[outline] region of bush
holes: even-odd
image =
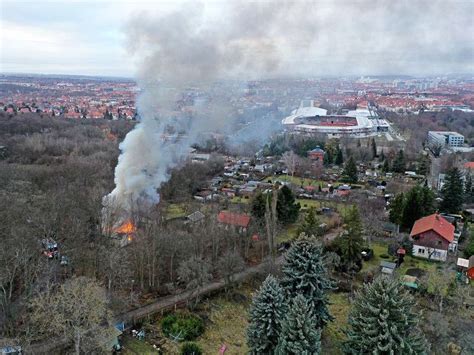
[[[182,345],[180,352],[181,355],[200,355],[202,354],[202,350],[199,346],[199,345],[193,342],[187,342]]]
[[[197,316],[190,314],[184,314],[181,313],[177,314],[172,314],[168,315],[162,319],[161,324],[162,330],[164,335],[168,337],[179,341],[188,340],[192,340],[202,334],[204,330],[204,324],[201,318]]]

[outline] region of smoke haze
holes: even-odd
[[[204,106],[195,105],[191,119],[177,110],[176,103],[188,88],[197,87],[201,91],[209,91],[215,82],[222,79],[249,80],[276,77],[353,74],[432,74],[452,72],[473,72],[473,2],[443,1],[394,1],[321,1],[234,2],[228,3],[188,3],[169,13],[142,13],[131,19],[126,28],[130,52],[138,59],[137,81],[142,91],[136,104],[141,121],[120,145],[121,153],[115,173],[115,188],[105,202],[113,200],[128,209],[129,203],[141,198],[155,202],[159,201],[157,190],[168,177],[169,169],[175,166],[187,153],[189,147],[202,132],[229,125],[232,121],[230,104],[213,97],[205,101]]]

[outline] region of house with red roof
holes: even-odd
[[[474,162],[466,162],[464,165],[465,174],[474,174]]]
[[[451,223],[438,213],[436,213],[429,216],[424,217],[416,221],[411,231],[410,236],[413,241],[413,248],[412,255],[432,260],[445,261],[447,256],[450,245],[454,240],[455,227]]]
[[[231,227],[237,228],[241,232],[246,232],[250,222],[250,216],[245,214],[241,214],[228,211],[221,211],[217,217],[219,223],[223,224],[226,228]]]

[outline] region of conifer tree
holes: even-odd
[[[317,326],[317,320],[313,312],[311,305],[303,295],[298,295],[292,299],[286,316],[282,323],[282,328],[276,349],[274,354],[281,355],[299,355],[303,354],[310,355],[316,355],[321,353],[321,344],[320,339],[321,335],[321,331]]]
[[[302,224],[298,227],[297,232],[298,237],[299,235],[304,234],[310,236],[320,236],[321,234],[320,222],[316,216],[315,208],[311,207],[306,214],[306,215]]]
[[[273,353],[278,341],[281,328],[281,323],[286,313],[285,294],[278,281],[273,276],[269,275],[265,280],[253,299],[249,314],[249,325],[247,331],[247,341],[251,354],[269,354]]]
[[[341,263],[347,268],[353,268],[358,269],[361,264],[361,254],[364,242],[362,234],[363,230],[362,221],[358,210],[356,206],[352,206],[346,213],[343,218],[344,226],[345,230],[342,235],[338,236],[335,242],[336,247],[341,258]]]
[[[385,159],[381,170],[382,170],[383,173],[386,173],[390,171],[390,164],[388,160],[389,159]]]
[[[380,277],[371,284],[366,284],[357,296],[348,318],[349,328],[346,332],[348,339],[343,345],[344,354],[428,354],[429,347],[418,325],[420,315],[414,311],[415,302],[413,297],[406,292],[398,281],[384,277]]]
[[[372,138],[371,143],[372,157],[374,160],[377,156],[377,148],[376,143],[374,138]]]
[[[337,151],[337,152],[335,160],[335,164],[338,165],[342,165],[343,163],[343,155],[342,151],[338,146]]]
[[[464,189],[464,199],[466,203],[470,203],[474,202],[474,189],[472,181],[472,178],[470,174],[467,174],[465,178]]]
[[[405,206],[405,197],[403,193],[404,192],[401,193],[396,195],[390,205],[389,218],[390,221],[398,225],[401,225],[403,220],[403,213]]]
[[[329,166],[332,162],[332,155],[330,150],[327,150],[324,155],[323,160],[324,167],[325,166]]]
[[[313,309],[317,322],[318,328],[323,326],[332,319],[327,307],[328,303],[328,297],[326,292],[334,288],[334,284],[329,278],[323,258],[322,251],[322,246],[315,239],[302,235],[291,247],[288,251],[285,258],[285,262],[282,268],[283,273],[282,286],[285,290],[288,297],[292,298],[299,294],[305,297]]]
[[[464,198],[464,189],[461,172],[456,168],[452,168],[447,172],[445,182],[441,191],[442,201],[440,207],[441,211],[449,213],[457,213],[460,211]]]
[[[283,186],[278,192],[277,205],[277,213],[278,219],[281,223],[286,224],[294,223],[297,220],[300,208],[300,204],[296,202],[295,196],[291,190],[287,186]]]
[[[351,156],[344,166],[344,169],[342,174],[343,178],[342,180],[345,182],[352,183],[356,183],[358,180],[358,176],[357,167],[354,160],[352,156]]]
[[[403,173],[405,170],[405,166],[406,164],[404,155],[403,150],[400,150],[397,156],[393,162],[393,168],[392,166],[393,171],[399,173]]]

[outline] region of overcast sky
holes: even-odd
[[[0,72],[45,73],[120,76],[133,77],[140,68],[146,49],[137,50],[133,45],[134,37],[131,28],[148,36],[143,44],[154,47],[153,38],[166,38],[162,33],[150,35],[149,31],[162,31],[160,25],[150,29],[152,23],[166,23],[168,27],[177,14],[193,18],[194,32],[198,28],[206,28],[206,41],[212,38],[213,30],[216,35],[229,23],[233,24],[232,40],[241,29],[243,34],[238,43],[250,43],[251,55],[256,56],[268,49],[259,47],[263,43],[270,48],[278,48],[271,54],[277,57],[279,63],[274,75],[330,75],[411,74],[416,75],[458,73],[474,73],[474,0],[458,1],[391,0],[296,1],[291,2],[267,1],[256,4],[234,2],[234,6],[228,6],[229,1],[204,1],[199,8],[177,1],[132,1],[15,1],[1,0],[0,53]],[[249,24],[261,24],[249,35]],[[139,28],[142,17],[148,24],[145,30]],[[167,16],[169,21],[157,20]],[[189,39],[197,38],[194,33]]]

